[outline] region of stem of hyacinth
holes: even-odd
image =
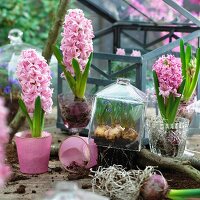
[[[82,76],[80,82],[79,95],[83,98],[84,98],[86,89],[87,81],[90,69],[90,68],[92,61],[93,57],[93,53],[90,54],[90,55],[84,71],[83,70]]]
[[[167,195],[167,198],[174,200],[177,199],[195,198],[199,198],[200,196],[200,189],[173,189],[169,190],[169,191]]]
[[[32,137],[41,137],[42,132],[44,125],[44,110],[42,108],[40,96],[38,96],[35,101],[35,107],[32,120],[29,114],[26,106],[23,100],[21,99],[19,99],[19,105],[22,111],[26,117],[27,120],[31,131]]]

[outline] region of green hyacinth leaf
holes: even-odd
[[[74,78],[71,74],[71,73],[67,71],[65,66],[63,64],[59,64],[60,68],[61,67],[67,81],[70,87],[70,88],[75,96],[76,93],[76,82]]]
[[[18,102],[19,106],[24,114],[28,122],[29,126],[32,132],[33,126],[33,124],[28,112],[26,106],[24,102],[20,97],[18,100]]]
[[[59,68],[60,66],[65,76],[66,80],[67,80],[71,90],[72,90],[72,91],[75,96],[76,92],[76,83],[73,76],[72,76],[70,72],[67,71],[65,66],[63,64],[63,57],[61,52],[59,48],[54,45],[53,46],[53,50],[55,57],[56,57],[59,64]]]
[[[182,66],[182,74],[185,78],[186,74],[186,67],[185,52],[184,46],[184,42],[181,38],[180,43],[180,55]]]
[[[93,53],[90,54],[90,55],[84,71],[83,72],[81,80],[80,89],[80,97],[83,98],[84,98],[86,88],[88,76],[89,74],[90,68],[92,61],[93,57]]]
[[[183,92],[184,90],[185,84],[185,80],[183,80],[177,92],[180,94],[181,94],[181,96],[179,97],[175,97],[175,100],[173,104],[173,108],[171,110],[171,114],[170,114],[168,119],[168,123],[170,123],[170,124],[174,122],[175,120],[178,109],[182,95]]]
[[[192,50],[191,45],[187,45],[186,49],[185,60],[186,68],[190,67],[189,66],[189,62],[190,64]]]
[[[153,71],[153,73],[154,85],[157,98],[158,106],[160,110],[161,115],[165,120],[166,118],[166,113],[165,109],[164,98],[163,99],[162,95],[159,94],[159,83],[157,75],[155,71]]]
[[[72,60],[72,64],[74,71],[76,79],[76,90],[75,88],[76,92],[76,95],[75,96],[79,97],[80,86],[81,82],[82,73],[80,69],[80,66],[78,62],[74,57]]]
[[[196,68],[194,76],[192,80],[192,82],[189,89],[188,97],[189,99],[192,95],[197,85],[198,80],[199,76],[200,68],[200,48],[198,48],[196,54]]]
[[[33,129],[32,136],[35,137],[41,137],[41,129],[42,127],[41,128],[42,123],[41,125],[42,119],[41,120],[42,115],[42,111],[41,102],[40,96],[38,96],[35,101],[35,108],[33,116]]]
[[[54,54],[58,62],[58,63],[62,63],[63,59],[62,53],[61,52],[59,48],[54,45],[52,46],[53,52]]]

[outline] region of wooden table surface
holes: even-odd
[[[57,157],[53,160],[50,160],[49,165],[49,171],[46,173],[39,175],[23,175],[23,174],[19,172],[19,167],[17,163],[13,163],[13,170],[15,175],[17,175],[19,180],[14,180],[13,182],[13,178],[9,181],[5,187],[0,190],[0,200],[42,200],[44,197],[46,192],[50,190],[55,187],[56,183],[60,181],[68,181],[68,172],[64,169],[63,168]],[[53,143],[56,144],[60,143],[62,141],[67,137],[66,134],[62,133],[59,129],[55,128],[55,120],[53,117],[48,124],[47,128],[45,130],[50,132],[53,136]],[[85,179],[76,180],[80,188],[86,188],[91,191],[91,179],[89,178],[83,178]],[[196,142],[195,150],[197,150],[199,156],[199,144],[200,138],[190,138],[188,147],[190,145],[194,146]],[[19,188],[24,186],[26,188],[25,189],[24,193],[19,194]],[[26,127],[22,127],[25,128],[21,130],[26,130]]]
[[[60,168],[61,166],[60,162],[54,160],[49,162],[49,171],[46,173],[38,175],[24,175],[18,171],[18,165],[14,165],[15,169],[14,170],[19,178],[19,180],[21,176],[21,180],[8,182],[6,186],[2,189],[0,191],[0,200],[42,200],[44,197],[46,192],[50,190],[55,187],[56,183],[60,181],[68,181],[68,174],[65,170]],[[89,178],[83,178],[85,179],[76,180],[76,181],[81,189],[82,188],[88,187],[91,191],[91,179]],[[20,194],[19,189],[21,186],[25,186],[25,190],[24,192]]]

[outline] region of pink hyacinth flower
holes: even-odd
[[[132,50],[131,56],[136,57],[141,57],[141,52],[138,50]]]
[[[40,96],[43,110],[47,113],[51,112],[53,103],[52,99],[52,95],[53,91],[50,87],[51,81],[50,68],[47,63],[45,59],[41,56],[33,49],[28,49],[21,52],[20,58],[17,69],[17,74],[19,82],[21,86],[22,92],[22,98],[24,102],[25,103],[29,113],[34,113],[35,101],[38,96]]]
[[[164,56],[164,55],[161,57],[154,63],[153,68],[157,75],[159,83],[159,94],[163,96],[164,99],[169,97],[170,94],[173,94],[174,97],[178,97],[181,95],[177,92],[182,82],[182,77],[181,62],[180,58],[176,58],[175,56],[171,55]]]
[[[121,48],[117,48],[116,55],[125,55],[125,49]]]
[[[60,48],[62,52],[63,56],[63,61],[66,68],[73,76],[75,74],[74,73],[72,65],[72,58],[76,58],[79,63],[82,72],[84,70],[90,54],[93,52],[93,43],[92,39],[94,36],[93,29],[91,21],[86,18],[85,17],[83,11],[79,9],[70,9],[65,17],[63,28],[63,32],[60,34],[62,35],[61,46]]]

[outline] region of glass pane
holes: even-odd
[[[188,23],[189,21],[170,6],[166,3],[164,1],[146,0],[88,0],[98,7],[99,8],[109,15],[111,15],[115,20],[120,21],[137,21],[146,22],[169,23]],[[195,16],[199,16],[199,6],[197,2],[196,4],[196,0],[190,0],[190,2],[184,2],[184,0],[176,0],[176,3],[193,13]]]

